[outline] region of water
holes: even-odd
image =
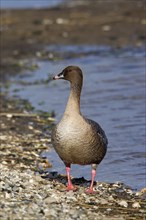
[[[54,62],[52,61],[45,61],[39,62],[40,68],[34,72],[25,74],[24,78],[21,76],[17,77],[10,90],[10,94],[29,100],[36,109],[48,111],[54,110],[57,115],[57,120],[60,120],[65,108],[66,103],[69,92],[69,83],[61,80],[57,81],[53,81],[46,85],[42,84],[23,85],[19,83],[20,79],[26,82],[34,82],[38,80],[47,78],[48,73],[55,74],[59,73],[62,69],[68,65],[79,65],[84,73],[84,85],[82,93],[81,104],[82,113],[86,116],[96,121],[101,124],[107,135],[109,142],[108,151],[104,159],[99,166],[97,172],[97,180],[109,182],[121,181],[131,186],[135,189],[145,188],[145,119],[145,53],[144,48],[135,49],[133,48],[114,50],[110,47],[84,46],[52,46],[49,50],[63,52],[66,59]],[[47,154],[49,160],[53,165],[52,169],[61,173],[65,173],[65,167],[54,151]],[[79,177],[83,176],[87,179],[90,179],[90,166],[84,166],[72,165],[72,175],[75,177]],[[73,53],[77,54],[76,57],[68,56]],[[17,87],[17,92],[14,92]]]
[[[31,8],[36,8],[49,7],[56,6],[58,4],[63,2],[63,0],[1,0],[1,8],[6,9],[10,9]]]

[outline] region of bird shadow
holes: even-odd
[[[67,176],[62,174],[60,174],[56,171],[52,172],[44,171],[40,171],[42,172],[39,172],[42,178],[50,181],[55,181],[59,183],[61,183],[65,185],[67,185]],[[76,185],[83,187],[89,187],[91,182],[90,180],[87,180],[83,177],[79,177],[81,178],[72,178],[72,182],[75,186]],[[96,182],[94,182],[94,185],[96,185]]]

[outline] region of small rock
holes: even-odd
[[[132,205],[133,208],[140,208],[142,206],[138,203],[140,202],[134,202]]]
[[[129,190],[128,188],[127,193],[131,195],[133,194],[133,191],[130,189]]]
[[[104,199],[100,199],[100,204],[103,205],[107,204],[108,202],[108,201]]]
[[[34,181],[35,180],[31,179],[30,178],[29,183],[33,183]]]
[[[5,192],[5,199],[9,199],[11,197],[10,193]]]
[[[103,27],[102,25],[102,30],[105,31],[111,31],[111,26],[109,25],[104,25]]]
[[[67,24],[68,22],[68,20],[66,19],[61,18],[57,18],[56,21],[57,24]]]
[[[7,138],[7,136],[5,135],[1,135],[0,138],[0,140],[6,140]]]
[[[43,25],[49,25],[53,24],[53,21],[50,19],[45,19],[42,21]]]
[[[48,57],[49,59],[53,59],[54,57],[53,53],[49,52],[51,53],[48,53]]]
[[[140,191],[142,194],[146,194],[146,188],[142,188],[144,189],[140,189],[142,190]]]
[[[7,114],[7,118],[12,118],[12,114]]]
[[[106,211],[108,212],[112,211],[111,207],[110,209],[109,207]]]
[[[6,161],[2,161],[2,164],[5,165],[8,163]]]
[[[31,130],[35,129],[30,125],[27,127]]]
[[[59,197],[58,199],[54,197],[48,197],[44,199],[44,202],[48,204],[53,203],[58,203],[59,201]]]
[[[110,197],[109,195],[108,201],[114,201],[115,200],[112,195]]]
[[[118,202],[119,205],[124,207],[127,208],[128,206],[128,205],[127,201],[123,200],[122,200]]]
[[[39,51],[37,51],[36,54],[37,57],[42,57],[42,53]]]
[[[137,196],[141,196],[142,193],[140,192],[136,192],[135,195]]]
[[[36,175],[38,176],[35,176],[35,180],[39,182],[42,182],[43,180],[40,176]]]

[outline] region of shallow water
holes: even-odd
[[[145,52],[144,48],[135,48],[119,49],[115,50],[109,47],[85,46],[52,46],[47,49],[57,51],[64,54],[65,59],[58,61],[45,61],[39,62],[40,68],[34,72],[25,74],[23,78],[24,82],[34,82],[37,80],[46,79],[49,73],[54,75],[60,72],[66,65],[79,65],[84,73],[84,85],[82,93],[81,103],[82,113],[88,117],[100,123],[108,136],[109,144],[106,156],[99,166],[97,172],[97,180],[108,182],[121,181],[133,187],[133,189],[140,189],[145,187],[145,120],[144,121],[145,113]],[[41,84],[23,85],[18,82],[22,79],[22,75],[16,78],[10,89],[10,94],[15,95],[29,100],[36,109],[48,111],[54,110],[58,121],[63,113],[69,92],[69,83],[65,81],[53,81],[48,84]],[[75,177],[83,176],[87,179],[90,179],[90,166],[84,166],[72,165],[72,175]],[[65,172],[64,166],[53,150],[47,156],[53,165],[52,169],[61,173]],[[72,54],[75,54],[74,59]]]
[[[50,7],[55,6],[60,3],[64,1],[62,0],[36,0],[38,1],[34,0],[26,0],[28,1],[24,0],[1,0],[1,8],[4,9],[10,9],[31,8],[37,8]]]

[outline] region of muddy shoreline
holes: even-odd
[[[66,182],[66,177],[62,174],[45,172],[46,169],[52,165],[44,158],[40,158],[39,155],[44,150],[49,150],[51,146],[50,139],[51,128],[54,123],[54,113],[36,112],[27,100],[21,100],[10,97],[7,89],[0,96],[1,101],[0,106],[1,113],[0,117],[1,123],[0,127],[1,133],[0,138],[1,144],[0,148],[1,154],[0,158],[1,162],[0,193],[1,200],[0,204],[0,219],[7,219],[105,219],[145,219],[146,215],[146,190],[143,189],[139,192],[134,192],[131,188],[126,186],[122,183],[95,183],[96,195],[89,195],[85,194],[85,189],[90,183],[86,180],[81,178],[72,180],[78,187],[78,192],[66,192],[65,188]],[[6,87],[9,82],[9,78],[17,74],[24,73],[27,68],[33,69],[38,67],[33,65],[33,59],[53,59],[46,55],[49,53],[46,46],[54,44],[63,45],[83,44],[94,45],[109,45],[118,48],[130,46],[139,47],[145,44],[145,31],[146,19],[144,15],[145,10],[144,1],[120,1],[112,0],[108,2],[92,0],[92,4],[85,4],[70,6],[63,5],[49,9],[25,10],[1,10],[1,63],[0,61],[1,69],[0,76],[2,85]],[[56,54],[52,56],[54,60],[59,55]]]
[[[45,54],[46,46],[54,44],[63,45],[85,44],[88,45],[110,45],[116,48],[120,47],[133,46],[138,47],[145,44],[145,33],[146,19],[145,17],[146,7],[143,0],[138,1],[134,0],[133,1],[119,0],[105,1],[98,1],[93,0],[89,1],[86,1],[86,4],[82,4],[70,6],[63,5],[49,9],[25,10],[26,9],[18,10],[0,10],[1,22],[1,79],[3,79],[6,74],[14,74],[21,69],[21,65],[18,64],[19,59],[25,58],[29,59],[33,57],[37,57],[37,52],[40,51]],[[78,2],[77,0],[72,2]]]

